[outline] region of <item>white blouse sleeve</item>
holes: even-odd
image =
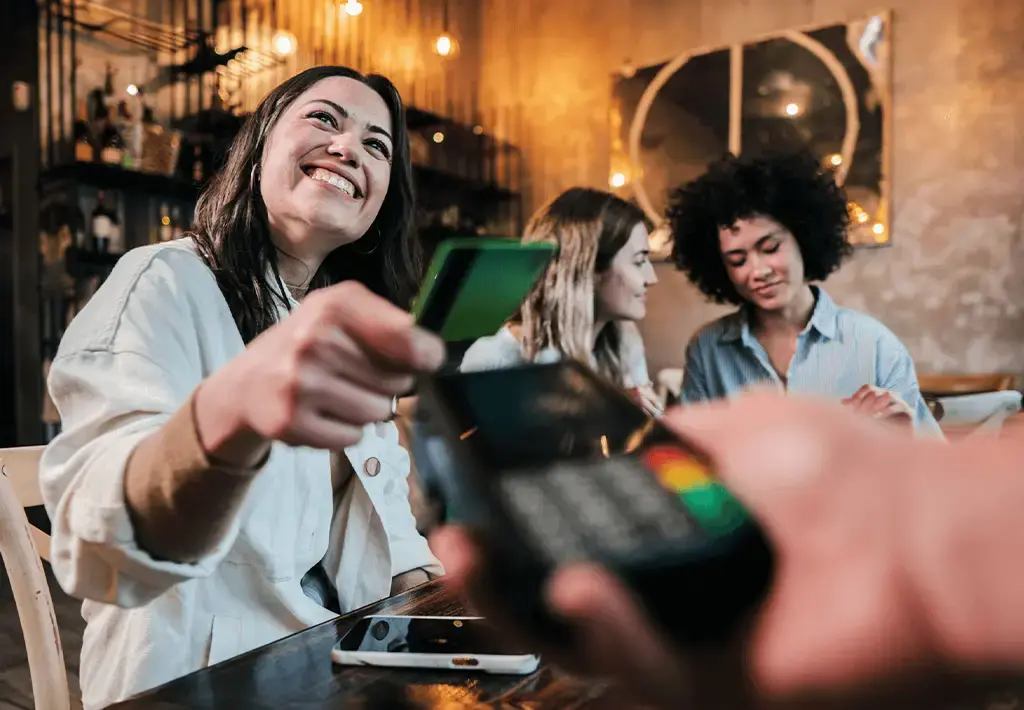
[[[494,335],[481,338],[474,342],[465,352],[459,368],[463,372],[468,372],[497,369],[516,366],[524,362],[520,343],[508,328],[504,328]]]
[[[180,582],[211,573],[239,533],[237,518],[211,554],[194,564],[180,564],[156,559],[138,546],[124,496],[124,474],[127,460],[136,446],[163,424],[184,403],[202,379],[199,338],[189,313],[202,305],[190,301],[173,266],[198,257],[178,251],[142,249],[123,256],[107,280],[69,326],[50,369],[48,388],[62,419],[62,432],[45,448],[40,467],[40,481],[46,508],[52,522],[52,565],[60,585],[72,596],[127,607],[141,606]],[[194,271],[197,264],[183,264]]]

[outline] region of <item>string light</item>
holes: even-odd
[[[442,34],[437,39],[435,43],[435,50],[437,54],[443,57],[449,56],[452,52],[454,44],[450,36],[446,34]]]
[[[439,144],[443,142],[445,137],[443,132],[438,131],[433,134],[433,141]]]
[[[137,96],[139,92],[138,87],[134,84],[129,84],[126,89],[126,92],[131,96]]]
[[[795,103],[791,103],[786,106],[785,110],[788,116],[796,116],[800,110],[799,106]]]
[[[833,166],[837,167],[841,165],[843,161],[842,155],[838,154],[832,154],[829,158],[829,163]]]
[[[363,9],[363,4],[357,0],[347,0],[343,6],[344,11],[349,15],[354,17],[360,14]]]
[[[612,187],[617,188],[623,187],[626,183],[626,176],[620,172],[615,172],[610,178],[609,183]]]
[[[295,51],[297,43],[295,36],[289,32],[280,30],[274,34],[272,41],[272,45],[276,53],[283,56],[291,54]]]

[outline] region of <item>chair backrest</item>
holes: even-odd
[[[980,374],[920,374],[918,378],[920,391],[925,394],[939,397],[960,394],[969,394],[1009,390],[1015,387],[1018,379],[1016,375],[1009,373],[982,373]]]
[[[37,710],[70,710],[71,703],[66,671],[53,603],[40,557],[36,550],[22,501],[17,494],[9,476],[0,474],[0,553],[10,581],[25,641],[34,701]],[[5,464],[0,458],[0,472]]]
[[[4,462],[4,472],[23,508],[27,508],[44,505],[38,478],[39,463],[45,446],[27,446],[29,447],[0,448],[0,457]],[[50,561],[50,535],[30,523],[29,527],[37,553],[43,560]]]

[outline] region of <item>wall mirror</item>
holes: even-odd
[[[861,248],[890,245],[891,181],[891,15],[884,11],[848,22],[784,31],[731,46],[688,52],[659,65],[621,71],[613,80],[611,187],[624,196],[631,196],[656,224],[661,224],[669,190],[702,174],[708,162],[728,151],[738,154],[762,151],[767,148],[807,147],[817,154],[847,192],[851,221],[850,241]],[[667,258],[668,239],[662,228],[652,236],[652,248],[660,258]]]

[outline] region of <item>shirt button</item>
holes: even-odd
[[[374,477],[380,472],[381,465],[379,460],[375,457],[370,457],[364,463],[364,472],[367,476]]]

